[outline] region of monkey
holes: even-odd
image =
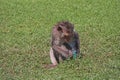
[[[50,54],[50,58],[53,66],[56,66],[61,62],[69,58],[72,59],[73,59],[74,55],[73,56],[74,51],[76,55],[75,54],[75,58],[79,55],[80,51],[80,42],[78,33],[74,30],[74,25],[68,21],[60,21],[62,22],[58,22],[52,29],[52,36],[51,43]]]

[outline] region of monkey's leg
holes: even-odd
[[[59,59],[60,62],[63,61],[62,54],[61,56],[60,54]]]
[[[51,47],[50,52],[50,58],[53,65],[57,65],[58,63],[55,57],[53,49]]]

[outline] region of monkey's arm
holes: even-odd
[[[57,50],[58,54],[60,54],[65,57],[67,58],[68,57],[72,57],[72,51],[65,48],[65,46],[61,46],[53,45],[52,49],[53,48],[56,52]]]

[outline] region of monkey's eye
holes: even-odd
[[[67,31],[67,33],[70,33],[70,31]]]
[[[62,31],[62,28],[60,27],[57,28],[58,31]]]

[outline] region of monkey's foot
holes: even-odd
[[[44,64],[44,68],[48,69],[52,69],[56,67],[57,65],[50,64],[46,64],[45,66]]]

